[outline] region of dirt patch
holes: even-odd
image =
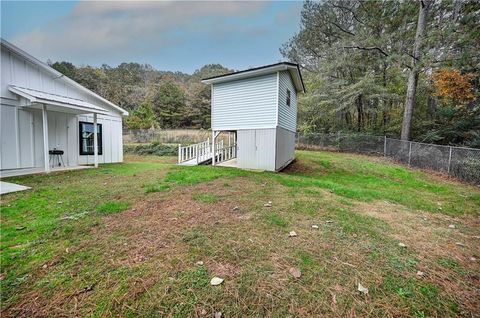
[[[290,174],[295,174],[310,175],[314,173],[314,170],[311,165],[307,165],[306,163],[296,160],[293,161],[293,162],[289,164],[286,168],[281,171],[281,173]]]
[[[235,211],[234,207],[241,204],[235,201],[259,185],[246,178],[236,178],[234,184],[226,186],[222,179],[198,185],[176,188],[169,192],[150,194],[145,201],[139,202],[124,212],[107,216],[102,219],[102,224],[92,229],[89,237],[75,247],[70,249],[68,253],[74,253],[93,250],[101,250],[103,261],[109,268],[134,268],[152,262],[162,267],[162,271],[179,272],[192,264],[185,264],[181,257],[187,254],[188,244],[182,241],[183,236],[189,229],[219,226],[242,222],[249,219],[249,213],[245,210]],[[14,307],[7,308],[2,314],[6,317],[23,317],[64,316],[79,315],[79,309],[91,308],[94,304],[90,298],[95,292],[97,287],[93,286],[91,290],[83,290],[83,287],[73,293],[60,289],[52,296],[47,298],[41,290],[22,294]],[[131,281],[127,292],[115,300],[119,305],[139,297],[161,278],[157,275]],[[240,273],[240,268],[229,263],[211,261],[207,263],[209,270],[216,275],[231,277]],[[211,203],[198,202],[192,199],[192,193],[208,193],[220,198],[219,202]],[[61,263],[62,255],[58,255],[47,265],[47,269],[40,268],[36,276],[43,277]],[[110,283],[114,288],[116,283],[102,280],[100,289],[107,290]],[[172,267],[170,260],[175,258],[182,261]],[[82,271],[82,264],[78,264],[76,271]]]
[[[480,219],[470,216],[452,217],[441,214],[436,214],[420,211],[409,211],[404,207],[396,204],[385,202],[378,202],[374,203],[358,203],[355,207],[355,211],[384,220],[393,228],[390,236],[407,245],[407,249],[412,249],[418,253],[419,262],[416,268],[425,273],[425,277],[416,277],[442,287],[445,292],[453,297],[471,312],[477,312],[480,305],[479,289],[480,285],[480,264],[478,260],[480,253],[480,241],[479,237]],[[472,256],[477,259],[472,261]]]

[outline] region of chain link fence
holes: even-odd
[[[331,134],[314,133],[306,134],[302,134],[298,133],[296,146],[300,149],[324,149],[340,151],[364,153],[385,156],[413,167],[438,171],[445,173],[471,183],[480,184],[480,149],[447,146],[406,141],[381,136],[377,136],[362,134],[343,134],[339,133]]]

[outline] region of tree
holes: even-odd
[[[413,52],[412,57],[412,61],[407,84],[407,91],[403,121],[402,125],[401,138],[403,140],[411,140],[412,118],[415,104],[416,92],[418,80],[419,67],[421,59],[420,50],[423,42],[427,21],[427,15],[432,4],[432,0],[419,0],[419,9],[417,27]]]
[[[464,107],[466,111],[456,110],[448,111],[443,99],[435,94],[432,75],[442,67],[457,69],[461,74],[478,73],[480,66],[480,43],[477,39],[480,25],[480,2],[473,0],[434,1],[428,0],[429,8],[423,36],[421,45],[415,45],[419,15],[418,1],[395,1],[326,0],[318,2],[305,1],[301,14],[301,29],[279,50],[286,58],[302,65],[307,93],[299,98],[298,109],[299,129],[305,131],[353,131],[400,136],[404,119],[405,101],[415,97],[414,108],[410,112],[410,137],[423,141],[434,141],[444,143],[454,143],[475,144],[477,121],[470,118],[478,113],[478,78],[472,81],[475,98]],[[407,92],[411,68],[417,75],[410,78],[415,80],[415,92]],[[419,48],[417,58],[412,58],[416,55],[414,48]],[[457,128],[457,134],[448,133]]]
[[[158,86],[156,93],[153,98],[152,104],[161,128],[177,128],[179,127],[183,117],[185,115],[184,111],[186,104],[186,97],[184,91],[176,84],[171,81],[166,81]]]
[[[154,112],[151,104],[147,102],[143,102],[137,110],[133,111],[125,120],[126,127],[130,129],[153,129],[158,127],[158,123]]]
[[[466,104],[475,100],[474,88],[472,82],[476,75],[472,73],[462,74],[457,70],[451,70],[444,68],[435,72],[432,77],[433,83],[435,90],[434,95],[449,103],[453,103],[453,106],[461,106]]]

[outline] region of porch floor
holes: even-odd
[[[0,178],[3,178],[19,176],[33,174],[38,174],[43,173],[45,172],[43,167],[39,167],[37,168],[15,169],[9,170],[5,170],[0,172]],[[50,172],[58,172],[63,171],[76,170],[94,168],[93,166],[72,166],[70,167],[58,167],[52,168],[51,167]]]
[[[218,166],[227,167],[231,167],[238,168],[237,158],[236,158],[229,160],[216,164]]]

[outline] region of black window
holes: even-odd
[[[79,135],[80,155],[94,155],[94,127],[93,123],[83,122],[79,122]],[[102,125],[97,123],[97,130],[98,150],[98,154],[101,155],[102,153]]]
[[[291,93],[289,89],[287,89],[286,101],[286,105],[289,106],[291,105]]]

